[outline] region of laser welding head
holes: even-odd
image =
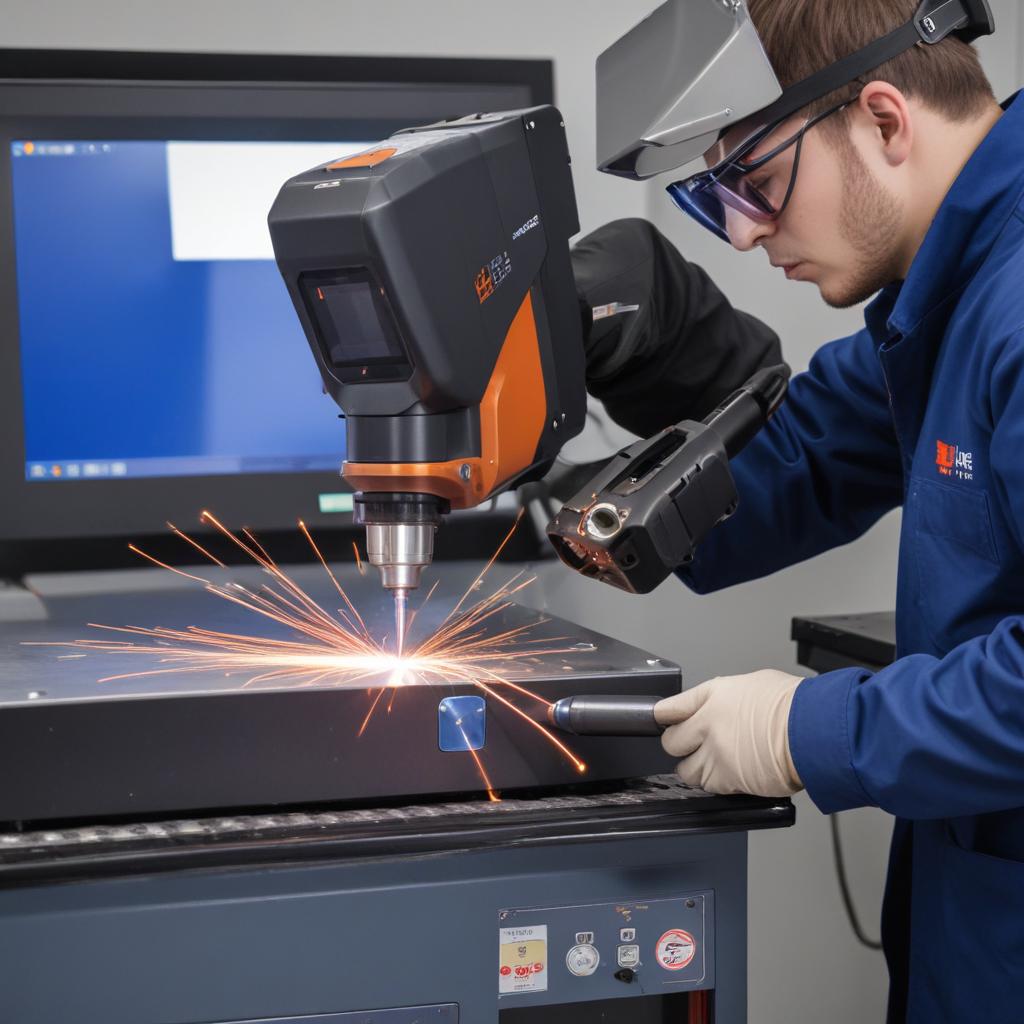
[[[347,458],[341,471],[355,495],[356,521],[366,526],[369,561],[380,569],[382,583],[397,595],[418,586],[423,568],[432,562],[435,531],[447,511],[475,507],[498,492],[543,475],[565,442],[582,430],[586,407],[583,338],[567,240],[580,230],[563,123],[557,109],[548,106],[476,116],[403,131],[367,150],[298,174],[282,187],[268,218],[275,256],[327,389],[342,409],[347,429]]]
[[[597,58],[597,149],[599,170],[640,180],[688,164],[708,152],[726,132],[742,123],[749,129],[731,150],[738,156],[743,146],[767,134],[805,106],[850,83],[915,45],[935,45],[953,34],[967,43],[994,31],[994,20],[987,0],[924,0],[910,21],[858,51],[783,89],[772,67],[743,0],[668,0]]]

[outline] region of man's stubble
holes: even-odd
[[[852,142],[845,135],[837,146],[844,196],[839,228],[842,238],[852,249],[847,276],[833,289],[821,289],[821,296],[832,308],[845,309],[865,301],[901,277],[897,247],[901,223],[901,209],[899,203],[875,178]]]

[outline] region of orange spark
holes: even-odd
[[[174,524],[167,522],[168,528],[176,535],[191,545],[210,561],[221,567],[225,567],[225,564],[198,543],[193,539],[177,528]]]
[[[500,802],[500,798],[497,795],[480,757],[477,752],[471,745],[467,735],[462,727],[461,722],[456,722],[456,726],[462,735],[466,743],[466,747],[473,759],[484,784],[490,802]]]
[[[357,734],[360,738],[364,733],[370,721],[377,706],[386,690],[387,689],[382,687],[373,702]]]

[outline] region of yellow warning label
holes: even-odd
[[[511,994],[546,991],[548,967],[547,946],[547,925],[537,925],[525,927],[500,929],[499,982],[499,994]]]

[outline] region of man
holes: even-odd
[[[936,44],[925,39],[764,127],[744,149],[758,118],[724,131],[704,157],[710,170],[670,187],[680,206],[740,250],[762,249],[787,278],[814,283],[827,303],[844,308],[878,294],[866,311],[863,331],[819,349],[808,372],[794,379],[785,407],[732,464],[741,500],[736,517],[712,532],[681,577],[694,591],[706,592],[765,575],[858,537],[891,508],[903,505],[897,605],[898,661],[880,673],[847,669],[804,680],[772,670],[709,681],[658,705],[666,750],[679,757],[682,780],[710,791],[784,795],[805,787],[822,812],[875,805],[897,816],[883,918],[883,938],[892,978],[890,1021],[1024,1021],[1024,96],[999,107],[969,43],[950,35]],[[659,237],[628,222],[612,229],[627,234],[643,265],[627,259],[621,275],[592,270],[593,257],[615,248],[602,233],[583,242],[581,275],[586,297],[647,274],[648,295],[638,300],[648,324],[617,334],[597,323],[592,344],[592,388],[628,426],[654,429],[674,419],[672,409],[642,410],[642,382],[659,376],[669,355],[703,343],[687,329],[711,307],[731,337],[752,331],[755,363],[770,355],[770,337],[737,314]],[[775,74],[787,89],[914,19],[918,0],[748,0],[749,14]],[[639,148],[610,169],[641,165]],[[668,298],[660,286],[697,289]]]

